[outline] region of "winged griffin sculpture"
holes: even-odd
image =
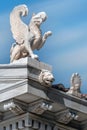
[[[71,86],[68,92],[66,93],[68,94],[75,95],[73,96],[81,97],[82,95],[80,91],[81,85],[81,78],[79,74],[77,73],[73,73],[71,77]]]
[[[16,6],[12,11],[10,15],[10,20],[11,30],[13,35],[13,39],[14,38],[16,42],[12,45],[10,52],[10,58],[12,63],[15,60],[17,60],[24,57],[29,56],[34,59],[38,59],[38,56],[33,53],[33,50],[37,49],[38,51],[43,46],[48,36],[50,36],[52,34],[51,31],[45,32],[43,36],[42,37],[42,33],[40,29],[40,25],[46,20],[47,16],[45,12],[40,12],[36,14],[33,14],[33,15],[30,21],[29,25],[27,25],[21,20],[21,16],[25,16],[28,15],[28,9],[26,5],[18,5],[20,6]]]

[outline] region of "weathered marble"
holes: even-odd
[[[38,95],[39,93],[42,97],[47,98],[46,94],[41,90],[39,90],[40,93],[37,92],[36,88],[32,88],[32,83],[38,85],[37,88],[40,87],[41,87],[42,90],[42,88],[39,80],[39,76],[42,70],[47,70],[51,72],[52,71],[52,67],[48,65],[33,59],[27,57],[22,59],[21,59],[17,61],[14,61],[13,63],[5,65],[1,65],[0,68],[0,87],[1,85],[0,90],[0,101],[3,101],[8,99],[11,98],[25,94],[27,95],[29,93],[31,96],[32,97],[28,99],[27,102],[28,102],[32,101],[30,99],[32,98],[33,101],[34,97],[36,99],[38,99]],[[31,94],[30,94],[33,90],[33,93],[36,93],[37,96],[32,96],[33,95]],[[29,81],[29,86],[28,84]],[[34,82],[36,83],[33,83]]]
[[[70,81],[71,85],[69,91],[66,93],[68,94],[76,96],[80,98],[82,97],[81,90],[80,92],[81,84],[81,78],[79,74],[77,73],[73,73],[71,77],[71,83]]]
[[[57,129],[64,130],[79,130],[80,126],[81,130],[85,130],[87,127],[87,111],[86,109],[87,105],[87,101],[83,99],[76,97],[72,95],[68,95],[64,92],[58,90],[51,87],[52,86],[48,87],[44,85],[39,82],[39,76],[42,70],[47,70],[51,72],[52,72],[52,67],[48,65],[33,59],[27,57],[13,62],[14,63],[4,65],[0,65],[0,130],[14,130],[19,128],[21,130],[21,129],[26,130],[30,129],[32,130],[36,129],[43,130],[59,130]],[[75,124],[72,126],[70,125]]]
[[[28,11],[28,9],[26,5],[21,5],[16,7],[15,7],[11,13],[10,18],[11,28],[13,35],[13,36],[16,41],[16,43],[12,46],[11,51],[11,62],[10,64],[0,65],[0,130],[87,130],[87,102],[83,97],[82,99],[80,91],[81,81],[80,76],[76,73],[72,76],[71,81],[71,87],[67,93],[66,92],[65,94],[66,90],[62,85],[62,91],[56,89],[52,86],[53,80],[54,82],[54,77],[52,73],[52,68],[51,66],[41,62],[38,60],[38,56],[33,53],[33,50],[38,49],[40,49],[44,44],[47,38],[47,37],[51,35],[50,31],[47,32],[42,36],[40,29],[40,25],[45,21],[47,16],[45,12],[41,12],[32,16],[29,26],[23,23],[21,19],[20,18],[21,14],[23,16],[27,15]]]
[[[25,16],[28,15],[28,9],[26,5],[18,5],[20,6],[16,6],[12,11],[10,15],[10,21],[11,29],[13,36],[14,40],[15,38],[16,43],[13,44],[11,48],[10,53],[11,54],[10,57],[12,63],[15,60],[17,60],[24,57],[29,56],[33,59],[38,59],[38,56],[37,55],[33,53],[33,50],[37,49],[38,51],[43,46],[46,40],[52,33],[53,32],[49,31],[45,32],[43,36],[42,37],[42,32],[40,28],[40,25],[46,20],[47,16],[45,12],[40,12],[36,14],[33,14],[31,19],[29,25],[27,25],[21,20],[21,16]]]

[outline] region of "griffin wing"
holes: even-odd
[[[75,84],[79,84],[80,87],[81,85],[81,78],[79,74],[78,73],[74,73],[71,78],[71,86],[75,86]]]
[[[10,15],[10,21],[11,29],[13,36],[13,37],[16,41],[16,43],[21,44],[25,41],[26,37],[27,34],[28,36],[28,26],[24,23],[22,22],[21,17],[21,16],[25,16],[28,15],[28,9],[26,5],[18,5],[20,6],[16,6],[12,11]]]

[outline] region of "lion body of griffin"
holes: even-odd
[[[21,20],[21,16],[25,16],[28,15],[28,9],[26,5],[18,5],[20,6],[16,6],[13,10],[10,15],[10,20],[11,30],[13,35],[13,39],[14,38],[16,42],[12,45],[10,52],[10,61],[13,62],[15,60],[17,60],[24,57],[29,56],[34,59],[36,58],[37,60],[38,56],[33,53],[33,50],[37,49],[38,50],[43,46],[48,36],[49,36],[53,33],[51,31],[45,32],[43,36],[42,37],[42,33],[40,29],[40,25],[46,20],[47,16],[45,12],[40,12],[36,14],[33,15],[30,21],[29,25],[27,25]]]

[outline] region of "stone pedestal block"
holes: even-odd
[[[26,57],[28,58],[21,59],[10,64],[0,65],[0,130],[80,130],[86,130],[87,126],[87,111],[86,109],[87,105],[87,101],[73,96],[66,93],[58,90],[51,87],[52,86],[48,87],[40,83],[39,76],[42,70],[47,70],[52,72],[52,68],[51,66],[36,60]]]

